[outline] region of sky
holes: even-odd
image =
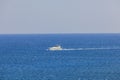
[[[120,0],[0,0],[0,34],[19,34],[40,33],[120,33]]]

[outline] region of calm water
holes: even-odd
[[[120,34],[52,34],[50,35],[44,34],[42,35],[0,35],[0,80],[120,80]],[[57,44],[62,45],[63,49],[62,51],[52,51],[46,50],[49,48],[48,47],[56,45]]]

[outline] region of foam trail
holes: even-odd
[[[67,51],[72,50],[112,50],[117,49],[115,50],[120,50],[120,48],[118,47],[115,47],[111,48],[64,48],[61,50],[67,50],[65,51],[69,50]]]

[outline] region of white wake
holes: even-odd
[[[107,48],[64,48],[61,50],[67,50],[65,51],[69,50],[67,51],[72,50],[120,50],[120,47],[115,47],[111,48],[105,47]]]

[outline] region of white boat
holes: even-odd
[[[51,47],[48,49],[52,51],[58,50],[62,50],[62,47],[59,45]]]

